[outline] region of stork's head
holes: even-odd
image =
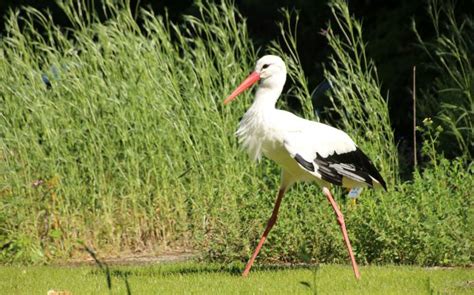
[[[274,89],[281,91],[285,82],[286,78],[286,68],[285,64],[282,59],[278,56],[272,55],[265,55],[257,61],[254,72],[253,72],[234,90],[230,96],[225,99],[224,104],[227,104],[233,100],[241,93],[258,81],[261,80],[260,87]]]
[[[260,76],[260,80],[261,78],[263,83],[267,80],[271,79],[273,77],[282,75],[286,76],[286,68],[285,64],[282,59],[278,56],[272,55],[265,55],[257,61],[255,70]]]

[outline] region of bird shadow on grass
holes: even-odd
[[[240,276],[242,272],[244,263],[235,263],[226,265],[220,264],[208,264],[170,265],[157,265],[126,270],[116,269],[110,269],[108,265],[100,260],[92,249],[84,245],[84,249],[93,259],[98,267],[98,269],[92,270],[88,275],[104,275],[109,291],[112,291],[112,277],[123,280],[128,295],[132,294],[131,288],[128,280],[130,276],[163,277],[177,275],[190,275],[199,274],[222,273],[226,273],[232,276]],[[272,272],[289,270],[306,269],[312,270],[313,274],[313,282],[303,281],[298,282],[309,289],[313,294],[317,294],[316,278],[320,267],[319,264],[302,263],[300,264],[275,264],[256,266],[253,268],[253,272]]]
[[[245,265],[241,263],[221,264],[198,264],[200,263],[185,265],[187,264],[176,265],[168,264],[163,264],[143,266],[137,268],[131,267],[131,269],[112,269],[101,267],[90,272],[91,275],[97,275],[106,273],[108,277],[107,280],[109,281],[110,277],[127,278],[130,276],[145,277],[164,277],[178,275],[188,275],[203,274],[222,273],[237,277],[241,275]],[[269,265],[254,266],[251,273],[264,272],[271,272],[301,269],[314,269],[320,267],[313,264],[273,264]]]

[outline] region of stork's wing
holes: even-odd
[[[300,128],[288,129],[284,137],[284,146],[288,152],[302,168],[314,175],[330,183],[341,186],[349,186],[347,183],[365,185],[372,187],[376,184],[380,184],[386,190],[386,185],[384,180],[371,161],[353,141],[346,133],[330,126],[305,120],[304,126],[300,126]]]

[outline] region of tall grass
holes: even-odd
[[[331,83],[333,88],[331,98],[338,121],[342,129],[349,133],[361,147],[370,157],[386,179],[389,187],[394,185],[398,180],[398,156],[393,132],[391,128],[388,106],[388,101],[380,93],[380,84],[374,62],[366,55],[366,44],[363,38],[361,22],[355,19],[350,13],[345,1],[336,0],[331,2],[330,6],[333,17],[326,34],[329,46],[332,50],[332,54],[326,67],[325,72],[326,79]]]
[[[96,15],[89,12],[85,1],[78,6],[64,1],[63,6],[73,25],[73,30],[66,31],[51,22],[51,16],[30,8],[26,9],[23,19],[13,12],[7,21],[8,33],[2,40],[2,122],[1,126],[2,142],[2,216],[6,216],[1,231],[3,239],[15,255],[34,255],[24,259],[41,259],[55,256],[56,252],[70,255],[75,241],[81,239],[100,247],[107,246],[114,251],[133,250],[173,246],[189,246],[191,233],[203,234],[212,231],[217,211],[235,207],[235,194],[258,191],[261,182],[255,167],[239,157],[233,133],[245,103],[223,110],[221,101],[253,64],[255,56],[245,25],[238,13],[225,2],[217,6],[208,6],[198,3],[199,17],[187,16],[182,25],[174,24],[164,17],[142,10],[143,30],[139,28],[126,2],[119,7],[106,4],[108,22],[100,23]],[[50,79],[51,88],[46,87],[41,79],[42,72]],[[249,184],[244,189],[238,182],[242,180]]]
[[[456,4],[452,1],[445,1],[429,0],[427,11],[432,23],[435,33],[434,41],[425,41],[417,30],[415,21],[413,21],[413,29],[418,41],[418,45],[428,57],[430,62],[428,68],[434,71],[436,76],[431,86],[422,92],[422,107],[426,116],[436,116],[436,124],[440,124],[444,130],[440,139],[447,148],[443,151],[451,156],[461,154],[467,158],[471,158],[474,150],[474,71],[472,63],[474,47],[474,23],[472,17],[472,13],[457,17],[455,12]]]
[[[61,3],[73,26],[70,30],[58,27],[47,13],[28,8],[20,14],[12,13],[7,21],[7,33],[0,42],[0,259],[4,262],[46,262],[78,255],[78,245],[86,244],[102,255],[173,249],[196,249],[211,259],[226,261],[247,259],[270,214],[279,178],[279,169],[267,160],[255,166],[241,151],[233,134],[240,118],[250,103],[251,93],[246,94],[230,107],[223,107],[222,100],[252,68],[257,57],[243,19],[231,4],[225,1],[216,6],[196,2],[198,14],[175,24],[144,9],[136,17],[127,1],[103,6],[108,21],[102,21],[87,9],[87,1]],[[428,171],[410,184],[394,186],[397,170],[385,101],[380,95],[371,62],[359,56],[362,42],[357,21],[346,15],[348,9],[342,1],[331,7],[342,32],[330,31],[329,40],[335,55],[325,73],[334,85],[334,98],[342,96],[341,124],[374,159],[394,188],[387,193],[365,194],[357,206],[341,202],[354,246],[361,261],[433,264],[465,264],[472,260],[469,243],[468,209],[472,204],[472,175],[446,163],[438,176]],[[317,187],[300,184],[285,197],[279,221],[258,259],[262,260],[344,262],[346,255],[332,209],[326,204]],[[310,117],[311,112],[306,80],[297,56],[296,41],[282,24],[282,31],[291,50],[274,45],[270,52],[286,53],[295,93],[305,105],[303,116]],[[337,35],[352,32],[349,28],[357,28],[353,44]],[[447,197],[450,190],[456,191],[456,198]],[[342,85],[350,78],[358,83]],[[428,198],[430,194],[442,195],[438,199]]]
[[[313,116],[313,110],[310,91],[308,87],[308,82],[303,69],[299,56],[297,44],[297,34],[299,19],[299,14],[296,12],[283,9],[281,12],[283,16],[283,21],[278,22],[281,40],[279,41],[273,40],[268,48],[269,53],[281,56],[284,58],[287,66],[288,77],[292,86],[288,91],[294,97],[299,101],[302,107],[302,111],[299,115],[308,119],[318,119]]]

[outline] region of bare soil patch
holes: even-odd
[[[171,252],[159,253],[160,254],[144,253],[135,254],[133,253],[127,254],[123,254],[118,256],[104,257],[97,255],[97,257],[101,263],[104,263],[108,265],[149,265],[162,263],[175,262],[182,262],[194,259],[199,257],[199,253],[191,251],[169,251]],[[72,259],[61,262],[58,261],[54,264],[58,265],[71,266],[96,265],[96,262],[93,257],[89,256],[85,256],[78,258]]]

